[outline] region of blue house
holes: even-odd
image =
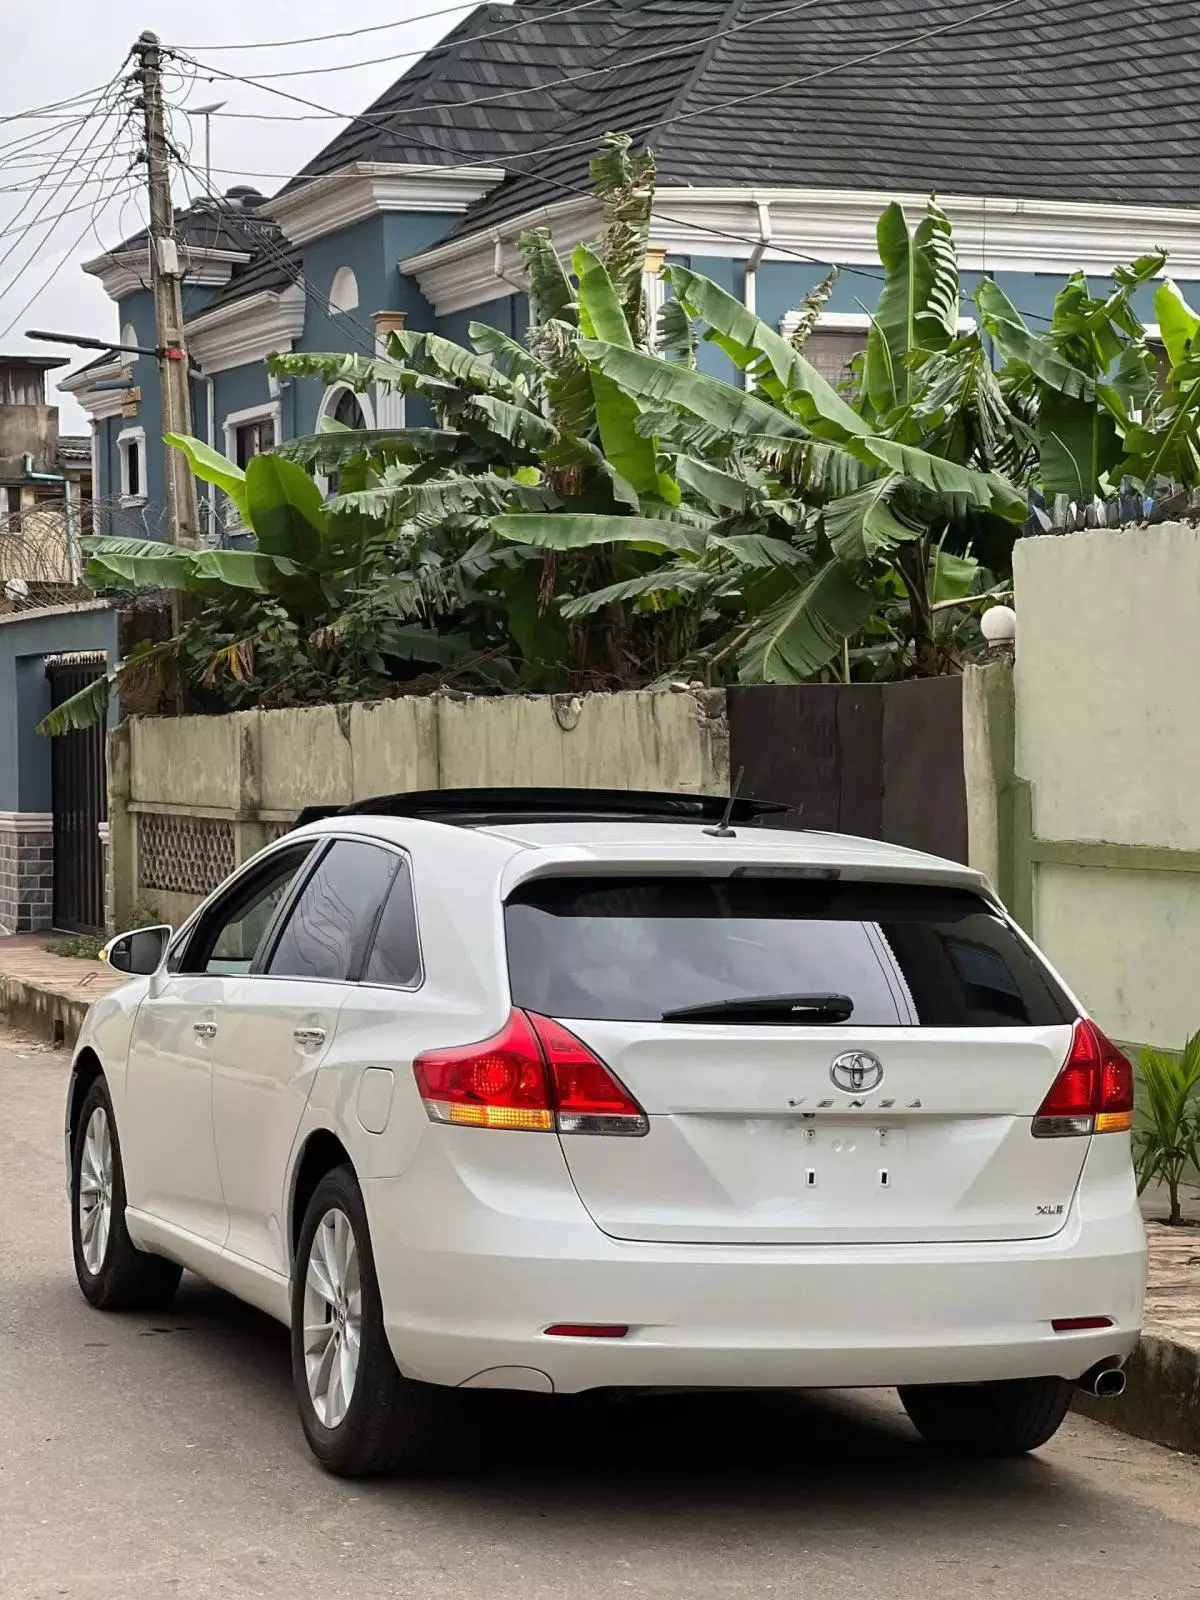
[[[268,377],[264,358],[273,351],[373,352],[395,327],[437,331],[462,342],[474,318],[522,335],[529,317],[516,238],[524,228],[547,227],[564,254],[599,228],[586,168],[605,131],[625,131],[656,152],[660,176],[646,294],[661,300],[661,264],[678,260],[715,279],[784,332],[793,311],[835,263],[842,273],[805,353],[834,377],[862,344],[879,285],[873,226],[883,205],[899,197],[915,218],[932,190],[954,221],[966,294],[989,273],[1034,325],[1047,318],[1064,276],[1080,267],[1102,285],[1116,264],[1158,246],[1170,251],[1170,274],[1200,302],[1200,119],[1190,87],[1200,54],[1187,4],[1156,4],[1153,16],[1104,0],[1102,31],[1085,32],[1072,0],[979,8],[978,0],[804,0],[528,0],[516,6],[480,5],[270,200],[243,186],[178,214],[187,341],[199,374],[192,381],[194,432],[242,463],[279,440],[313,431],[323,416],[385,428],[404,423],[400,397]],[[162,532],[161,412],[154,360],[111,351],[64,382],[94,419],[96,496],[121,532]],[[114,300],[122,344],[154,344],[144,232],[85,265]],[[202,490],[202,528],[214,542],[227,535],[221,501]],[[717,373],[726,359],[711,345],[701,359]]]

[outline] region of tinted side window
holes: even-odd
[[[357,977],[399,858],[393,853],[363,842],[336,841],[321,859],[296,902],[265,970],[273,976],[342,980]]]
[[[172,967],[187,973],[248,974],[254,958],[278,908],[313,846],[306,845],[277,854],[217,903],[199,921]]]
[[[364,975],[364,981],[385,986],[414,987],[422,975],[415,907],[410,869],[407,860],[401,859],[380,921]]]
[[[669,1011],[708,1003],[818,993],[844,994],[852,1000],[852,1025],[989,1027],[1057,1024],[1073,1019],[1073,1007],[1045,967],[991,907],[971,892],[900,883],[812,882],[782,878],[678,878],[548,879],[523,885],[506,904],[505,919],[513,1003],[559,1018],[660,1021]]]

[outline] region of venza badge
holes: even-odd
[[[882,1063],[874,1054],[864,1051],[854,1051],[841,1054],[833,1061],[830,1071],[831,1080],[840,1089],[848,1093],[858,1093],[875,1089],[882,1082],[884,1071]]]

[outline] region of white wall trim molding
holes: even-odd
[[[264,290],[238,301],[201,312],[185,325],[190,352],[206,375],[263,361],[272,353],[289,350],[304,331],[306,297],[303,284],[295,283],[280,291]]]
[[[72,394],[91,418],[95,420],[122,415],[131,398],[131,389],[100,389],[92,386],[102,382],[116,382],[132,379],[132,369],[124,363],[124,356],[102,366],[92,366],[59,381],[57,388]]]
[[[1078,269],[1108,275],[1115,265],[1160,246],[1169,252],[1168,270],[1178,279],[1200,278],[1200,208],[1018,199],[1009,197],[941,196],[938,200],[953,221],[961,271],[1038,272],[1061,276]],[[785,262],[809,256],[815,265],[863,265],[878,269],[875,228],[879,214],[892,199],[899,199],[913,221],[925,211],[925,194],[791,188],[661,188],[658,192],[651,234],[655,246],[676,254],[747,258],[760,237],[759,206],[769,205],[773,233],[762,259]],[[562,254],[599,229],[599,211],[591,200],[571,199],[539,208],[485,232],[463,236],[401,261],[401,270],[414,276],[440,316],[511,293],[508,268],[520,279],[521,265],[514,246],[517,234],[530,227],[548,226]],[[496,239],[500,239],[504,276],[496,272]]]
[[[107,296],[115,302],[132,293],[151,287],[148,246],[130,251],[115,250],[84,263],[81,270],[100,279]],[[252,257],[246,252],[193,247],[181,249],[184,282],[199,286],[222,286],[230,280],[234,266],[248,263]]]
[[[53,813],[0,811],[0,833],[6,834],[21,833],[44,833],[49,834],[53,832]]]
[[[400,261],[400,271],[416,277],[422,293],[431,301],[439,317],[506,296],[525,283],[524,264],[515,242],[520,232],[539,227],[549,228],[560,255],[566,257],[577,244],[594,238],[603,224],[600,206],[589,197],[569,200],[528,213],[486,233],[466,235]]]
[[[398,163],[355,162],[311,180],[295,190],[275,197],[259,209],[276,220],[291,244],[300,245],[382,212],[461,213],[504,179],[504,169],[484,166],[445,166]]]

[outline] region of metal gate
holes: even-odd
[[[53,885],[53,925],[69,932],[98,933],[104,928],[104,859],[100,828],[107,816],[105,749],[106,723],[103,718],[93,726],[52,739]],[[107,672],[105,656],[83,653],[47,658],[46,667],[52,706],[56,707]]]

